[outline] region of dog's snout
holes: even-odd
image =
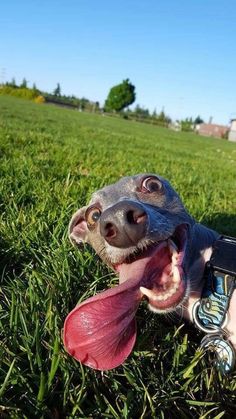
[[[143,208],[140,204],[127,201],[122,201],[107,209],[102,215],[100,219],[100,233],[110,245],[121,248],[125,248],[136,245],[139,240],[144,237],[146,231],[147,219],[147,215]]]

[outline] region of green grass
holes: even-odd
[[[113,275],[87,247],[83,253],[71,247],[67,237],[67,227],[72,213],[86,202],[94,190],[127,174],[142,172],[156,172],[169,179],[180,194],[192,215],[202,222],[226,234],[236,235],[236,145],[225,141],[203,138],[187,133],[178,133],[165,129],[115,118],[76,112],[47,105],[38,105],[18,99],[0,96],[0,279],[0,416],[8,418],[151,418],[211,418],[234,417],[236,413],[236,374],[222,378],[196,350],[202,337],[193,327],[179,322],[175,324],[167,318],[150,313],[143,303],[138,312],[139,335],[135,349],[124,365],[112,371],[101,373],[82,366],[65,353],[61,339],[61,331],[66,314],[79,302],[116,282]]]

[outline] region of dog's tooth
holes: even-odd
[[[176,292],[177,291],[179,287],[179,283],[175,283],[174,287],[173,288],[173,292]]]
[[[178,249],[176,245],[173,240],[169,238],[167,241],[169,249],[170,249],[171,253],[177,253],[178,255]]]
[[[141,293],[151,299],[154,299],[155,295],[155,293],[151,290],[141,286],[140,289]]]
[[[154,296],[153,301],[165,301],[168,297],[168,293],[164,294],[155,295],[155,298]]]
[[[177,265],[178,259],[178,251],[177,247],[174,242],[170,239],[168,239],[168,247],[171,254],[172,265]]]
[[[171,297],[172,293],[170,292],[169,292],[164,295],[163,296],[163,301],[164,301],[170,297]]]
[[[173,266],[177,266],[178,264],[178,254],[176,255],[173,254],[172,257],[172,264]]]
[[[166,293],[156,294],[151,290],[144,287],[140,287],[140,289],[141,293],[154,301],[161,301],[165,299],[166,299]]]
[[[176,290],[174,288],[168,292],[157,294],[156,294],[151,290],[144,287],[140,287],[140,289],[141,293],[154,301],[164,301],[166,300],[174,294]]]
[[[180,279],[179,271],[177,267],[174,267],[174,272],[173,279],[172,279],[174,283],[170,290],[169,291],[156,294],[151,290],[141,286],[140,288],[140,292],[147,297],[149,298],[147,299],[151,299],[154,301],[164,301],[168,299],[170,297],[175,294],[179,287]]]
[[[177,284],[179,284],[181,280],[181,279],[178,267],[174,265],[172,267],[172,281]]]

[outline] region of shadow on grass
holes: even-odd
[[[207,217],[202,219],[201,223],[206,225],[206,226],[215,230],[221,234],[236,237],[236,214],[220,213],[215,213],[217,214],[212,214],[209,218]]]

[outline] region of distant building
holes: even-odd
[[[229,127],[227,126],[213,124],[207,123],[209,124],[203,123],[202,124],[198,124],[196,127],[196,130],[199,135],[206,136],[214,137],[219,138],[227,138],[227,135],[229,131]]]
[[[179,121],[173,121],[175,122],[171,122],[168,126],[168,128],[169,128],[175,131],[181,131],[181,125]]]
[[[229,132],[228,139],[231,141],[235,141],[236,143],[236,118],[231,120],[231,124]]]

